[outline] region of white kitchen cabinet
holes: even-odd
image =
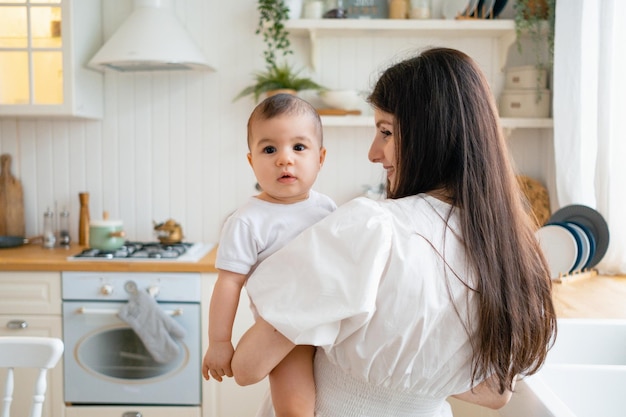
[[[0,1],[0,116],[29,117],[64,117],[101,118],[103,111],[103,74],[85,66],[87,62],[102,43],[101,0],[13,0],[7,3]]]
[[[0,336],[17,336],[62,337],[62,330],[60,280],[60,274],[55,272],[0,272]],[[47,390],[43,410],[43,417],[63,417],[63,365],[61,360],[54,369],[49,372],[47,378]],[[15,370],[15,393],[12,409],[12,415],[21,416],[27,416],[32,399],[32,387],[37,376],[37,370]],[[4,392],[5,374],[0,370],[0,392]]]
[[[389,19],[297,19],[286,21],[286,27],[292,36],[308,38],[310,45],[310,58],[313,69],[318,70],[325,64],[320,59],[320,41],[325,38],[341,39],[350,37],[375,38],[377,42],[389,41],[391,47],[397,46],[394,40],[400,38],[408,39],[406,43],[412,45],[420,39],[442,39],[454,43],[458,38],[459,42],[469,39],[483,39],[491,42],[495,55],[489,64],[492,73],[500,73],[506,64],[509,49],[516,39],[515,24],[513,20],[502,19],[490,20],[469,19],[463,20],[453,20],[431,19],[426,20],[412,19],[403,20]],[[550,118],[502,118],[501,123],[506,135],[519,128],[551,129],[553,125]],[[362,116],[321,116],[324,127],[373,127],[374,123],[372,115]]]
[[[212,380],[203,382],[202,417],[254,417],[259,406],[269,388],[267,379],[254,385],[244,387],[237,385],[233,378],[225,378],[222,383]],[[217,278],[217,274],[203,274],[202,281],[202,356],[206,351],[208,344],[208,317],[209,307],[212,291]],[[250,309],[248,297],[244,289],[241,295],[232,335],[234,346],[248,328],[255,322]]]

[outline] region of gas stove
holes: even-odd
[[[170,244],[163,244],[159,242],[135,242],[127,241],[121,248],[114,251],[107,251],[89,248],[84,249],[82,252],[68,258],[68,260],[101,261],[168,261],[191,262],[197,262],[203,257],[212,249],[213,245],[198,243],[191,243],[185,242]]]

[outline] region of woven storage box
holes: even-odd
[[[504,90],[500,97],[500,116],[514,118],[546,118],[550,116],[550,90],[534,90]]]
[[[534,66],[527,66],[511,67],[506,69],[505,76],[505,90],[528,89],[543,89],[547,88],[547,71],[544,69],[539,69]]]

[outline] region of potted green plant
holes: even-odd
[[[278,63],[279,58],[292,54],[289,34],[283,22],[289,18],[289,9],[283,0],[258,0],[259,20],[255,34],[261,34],[266,47],[263,53],[266,68],[253,74],[255,83],[245,88],[236,96],[235,100],[252,94],[257,103],[261,95],[278,91],[282,92],[287,91],[294,93],[303,90],[324,90],[324,88],[309,78],[300,76],[300,70],[296,70],[286,62]]]

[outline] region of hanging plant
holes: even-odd
[[[516,30],[518,51],[522,53],[522,47],[521,40],[523,36],[528,35],[534,47],[535,59],[536,65],[538,69],[549,69],[553,66],[554,44],[555,12],[556,0],[517,0],[514,4],[514,18]],[[547,47],[547,60],[543,60],[543,49]]]
[[[257,9],[259,13],[259,19],[255,33],[261,35],[265,44],[263,55],[265,62],[265,70],[254,73],[255,83],[245,88],[236,96],[235,100],[252,94],[256,103],[262,95],[275,90],[291,90],[295,92],[307,89],[316,90],[325,89],[308,77],[299,77],[300,71],[295,69],[286,62],[278,63],[280,59],[292,54],[289,33],[285,27],[284,23],[289,17],[289,9],[283,0],[258,0]]]

